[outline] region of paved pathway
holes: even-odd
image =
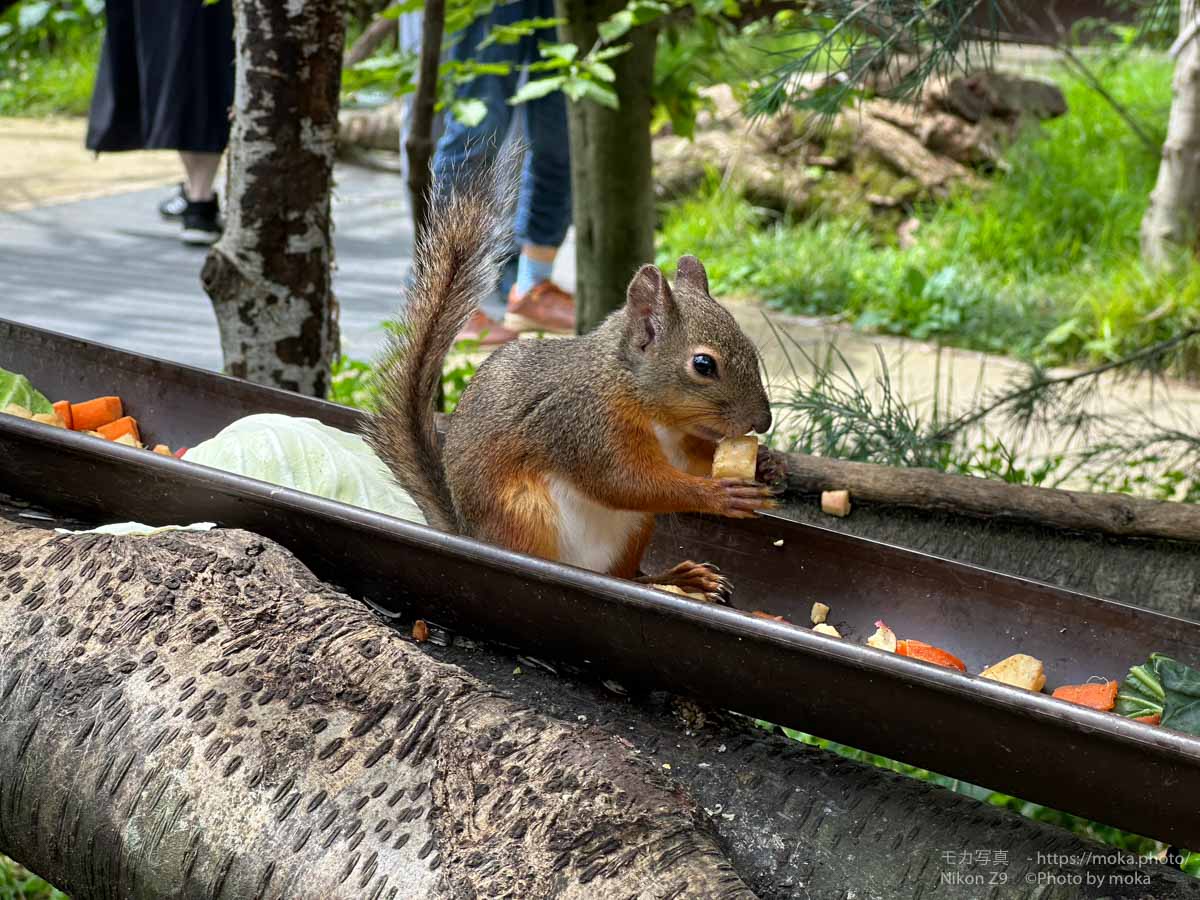
[[[167,185],[95,198],[0,212],[0,316],[207,368],[220,369],[221,360],[216,322],[198,276],[207,250],[183,245],[176,237],[180,226],[160,220],[155,205],[171,189]],[[382,335],[378,323],[396,312],[400,299],[398,286],[410,262],[412,235],[402,180],[396,176],[347,166],[338,168],[334,205],[336,268],[333,282],[340,303],[344,350],[352,356],[368,358],[378,349]],[[573,245],[564,249],[557,275],[567,286],[573,286]]]

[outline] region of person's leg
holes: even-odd
[[[435,190],[446,190],[455,183],[456,179],[492,157],[506,138],[511,125],[512,108],[507,101],[516,89],[519,59],[517,46],[495,43],[481,50],[477,46],[494,26],[513,23],[529,16],[525,13],[526,0],[499,6],[463,30],[450,50],[450,58],[458,61],[474,59],[480,62],[507,64],[511,68],[507,75],[487,75],[479,77],[459,88],[457,98],[482,101],[486,111],[483,119],[475,125],[465,125],[450,114],[445,115],[444,129],[435,149],[433,164]],[[478,340],[487,345],[500,344],[518,336],[491,319],[483,310],[478,310],[458,338],[465,340]],[[503,308],[503,296],[492,300],[498,308]]]
[[[181,151],[180,156],[186,172],[185,192],[190,201],[200,202],[212,200],[214,196],[214,184],[221,158],[220,153],[200,153]]]
[[[516,281],[510,294],[506,324],[513,328],[567,332],[574,331],[574,298],[552,283],[551,277],[558,249],[564,241],[571,217],[570,163],[566,100],[560,91],[524,104],[525,126],[528,148],[523,171],[515,228],[521,247]],[[545,30],[534,36],[534,41],[553,41],[557,38],[552,30]]]

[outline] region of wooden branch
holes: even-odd
[[[397,33],[398,26],[395,19],[376,16],[345,53],[343,60],[343,68],[350,68],[367,59],[391,36]]]
[[[904,469],[797,454],[786,454],[788,491],[803,494],[817,494],[824,490],[849,489],[854,501],[1028,522],[1063,529],[1094,532],[1123,537],[1138,537],[1200,542],[1200,505],[1137,498],[1119,494],[1078,492],[1017,485],[974,477],[946,474],[926,469]]]

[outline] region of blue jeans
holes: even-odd
[[[542,29],[512,45],[494,44],[478,51],[478,44],[493,27],[533,18],[551,18],[555,16],[553,0],[517,0],[497,7],[460,32],[450,54],[455,60],[474,59],[480,62],[507,63],[512,67],[508,75],[482,75],[459,89],[458,98],[480,99],[488,109],[482,123],[468,128],[447,114],[445,130],[437,145],[433,165],[436,182],[446,186],[457,172],[470,171],[482,160],[493,156],[508,134],[515,112],[523,118],[526,147],[514,231],[519,242],[554,247],[562,245],[571,219],[570,166],[565,99],[561,91],[514,107],[507,102],[517,89],[523,65],[539,60],[538,42],[558,42],[554,28]]]

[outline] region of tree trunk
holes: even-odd
[[[1173,97],[1157,180],[1141,225],[1142,258],[1151,266],[1162,267],[1181,251],[1195,252],[1200,231],[1200,41],[1194,37],[1181,47],[1176,60],[1173,81]],[[1180,35],[1193,27],[1197,14],[1197,0],[1180,0]]]
[[[0,522],[0,821],[0,852],[7,852],[78,897],[335,898],[583,897],[774,898],[852,896],[949,900],[966,894],[946,873],[982,878],[1006,897],[1072,898],[1096,895],[1086,884],[1116,885],[1106,897],[1196,897],[1200,884],[1166,867],[1113,865],[1104,848],[950,791],[769,736],[740,717],[692,708],[685,722],[670,697],[617,700],[603,689],[465,641],[446,648],[410,643],[354,601],[323,586],[278,546],[246,532],[66,537]],[[946,862],[947,851],[1006,852],[1004,864]],[[1048,855],[1095,862],[1086,866],[1071,865],[1046,862]],[[1034,891],[1016,887],[1048,875],[1054,878]]]
[[[497,695],[457,667],[432,660],[360,604],[325,588],[282,549],[246,532],[153,537],[61,536],[0,523],[0,659],[0,849],[79,898],[456,898],[477,896],[622,898],[635,896],[751,898],[707,829],[695,802],[621,740],[594,727],[548,719]]]
[[[654,260],[654,229],[655,217],[650,130],[656,33],[652,27],[636,27],[621,39],[633,44],[628,51],[612,60],[620,108],[613,111],[589,100],[569,103],[569,121],[574,222],[576,233],[576,329],[581,334],[590,330],[624,302],[626,286],[639,266]],[[624,0],[556,0],[556,12],[568,22],[559,28],[563,40],[578,45],[582,56],[597,42],[597,24],[625,6]]]
[[[433,149],[434,108],[437,96],[437,84],[444,30],[445,0],[426,0],[423,16],[423,25],[418,82],[411,109],[412,118],[405,145],[408,161],[408,182],[411,200],[415,240],[420,240],[427,224],[432,177],[430,165]]]
[[[331,361],[338,350],[337,309],[331,282],[332,249],[330,192],[336,147],[344,25],[344,5],[306,0],[281,4],[258,0],[239,0],[234,11],[237,51],[236,112],[230,141],[226,231],[206,260],[201,277],[216,312],[226,371],[231,375],[319,397],[327,393]]]

